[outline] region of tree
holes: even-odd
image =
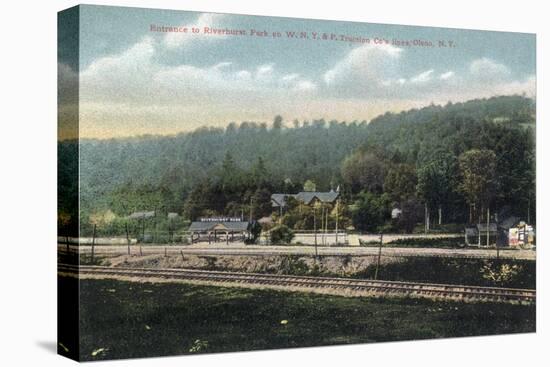
[[[278,130],[282,129],[283,125],[283,120],[282,116],[278,115],[276,115],[273,122],[273,129]]]
[[[229,151],[228,150],[225,154],[224,159],[222,163],[222,177],[229,176],[233,174],[237,167],[234,161],[233,157]]]
[[[226,129],[226,133],[227,133],[231,134],[236,132],[237,130],[237,124],[235,122],[231,122],[227,125]]]
[[[184,217],[190,220],[194,220],[200,216],[219,215],[223,215],[227,209],[231,210],[236,209],[233,204],[229,205],[229,209],[225,207],[232,202],[240,202],[240,200],[232,200],[227,198],[233,193],[225,188],[218,182],[214,182],[209,179],[205,179],[193,189],[187,197],[184,203]]]
[[[442,225],[442,209],[451,199],[453,195],[454,175],[455,175],[456,159],[451,153],[445,152],[438,152],[435,158],[418,169],[418,183],[416,188],[419,198],[424,201],[427,207],[427,214],[433,208],[438,208],[438,224]]]
[[[268,181],[268,172],[265,166],[265,164],[262,158],[263,157],[258,157],[257,161],[256,162],[252,168],[251,171],[252,178],[257,188],[262,187],[266,185]]]
[[[311,192],[317,191],[316,190],[316,184],[311,180],[306,180],[303,187],[304,191]]]
[[[418,189],[417,196],[424,204],[427,200],[434,215],[440,207],[445,221],[464,222],[468,219],[457,156],[471,149],[490,149],[496,154],[495,195],[491,201],[491,209],[509,206],[509,215],[535,221],[535,147],[534,100],[518,96],[505,96],[439,106],[434,106],[378,116],[368,123],[354,121],[347,124],[331,122],[323,126],[319,121],[301,124],[292,129],[276,131],[261,124],[253,121],[232,123],[226,129],[206,127],[173,136],[149,136],[98,140],[87,139],[77,142],[59,142],[59,185],[60,189],[59,208],[70,215],[72,232],[78,234],[79,219],[110,208],[120,218],[136,210],[152,210],[156,203],[175,212],[194,213],[201,216],[211,213],[219,215],[244,209],[247,218],[250,200],[259,186],[271,192],[295,193],[302,190],[304,181],[312,179],[318,189],[331,187],[331,181],[341,185],[341,198],[352,204],[362,190],[367,190],[379,197],[386,189],[393,197],[407,191],[389,183],[401,183],[389,171],[401,164],[414,165],[418,170],[419,184],[433,189]],[[449,184],[441,184],[440,151],[453,157]],[[312,227],[312,221],[297,217],[296,225]],[[440,193],[434,188],[448,187],[448,193]],[[166,195],[155,195],[167,188]],[[438,163],[422,173],[424,167]]]
[[[462,180],[460,184],[460,189],[471,206],[484,207],[489,210],[492,199],[495,193],[495,184],[496,154],[491,150],[486,150],[472,149],[459,156],[459,164]],[[470,221],[473,219],[470,214]]]
[[[269,215],[272,211],[271,194],[268,190],[264,189],[259,189],[254,192],[252,199],[252,210],[253,218],[260,218]]]
[[[261,233],[262,229],[261,225],[256,221],[254,221],[251,223],[250,232],[252,237],[251,239],[254,244],[259,237]]]
[[[382,159],[374,153],[365,151],[361,149],[346,158],[343,163],[342,168],[342,175],[345,182],[351,186],[352,192],[358,192],[362,190],[366,190],[375,193],[381,193],[383,190],[384,180],[386,173],[386,167]]]
[[[399,229],[401,229],[407,233],[411,233],[414,229],[417,224],[422,220],[422,205],[416,198],[411,198],[401,203],[401,214],[396,220],[396,224]]]
[[[386,176],[384,184],[384,191],[389,194],[391,200],[401,202],[415,195],[417,180],[416,172],[413,166],[406,164],[397,164],[390,168]]]
[[[356,229],[366,231],[375,231],[384,224],[386,219],[390,217],[390,204],[391,202],[387,194],[377,195],[367,191],[359,194],[358,198],[350,208],[352,223]]]

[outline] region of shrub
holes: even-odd
[[[450,237],[428,238],[403,238],[391,241],[387,245],[391,246],[402,247],[416,247],[420,248],[424,247],[441,248],[460,248],[465,246],[464,241],[464,237],[460,236]]]
[[[270,233],[271,237],[271,242],[272,244],[283,243],[289,244],[292,240],[294,237],[294,232],[287,226],[283,224],[282,225],[278,225],[272,229]]]

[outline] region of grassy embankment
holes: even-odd
[[[378,273],[378,279],[383,280],[487,286],[534,289],[536,285],[536,262],[531,260],[497,259],[487,260],[479,259],[430,257],[383,258]],[[152,258],[135,256],[131,258],[132,262],[125,262],[118,266],[135,267],[192,268],[208,270],[231,271],[276,274],[335,277],[346,277],[362,279],[373,279],[376,271],[376,257],[334,256],[320,256],[316,259],[311,256],[289,255],[262,257],[245,257],[204,255],[200,256],[185,256],[185,261],[179,256],[166,257],[159,255]],[[89,255],[82,255],[80,260],[82,265],[101,265],[110,266],[112,259],[95,256],[93,263]]]
[[[108,280],[85,280],[80,282],[81,306],[81,359],[86,360],[143,357],[192,353],[233,351],[406,340],[531,332],[535,331],[535,306],[526,306],[502,304],[471,304],[411,299],[348,298],[335,296],[262,290],[197,286],[176,284],[147,284]],[[77,282],[71,278],[60,278],[60,282]],[[60,343],[70,345],[61,334]]]

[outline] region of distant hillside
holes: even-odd
[[[281,127],[278,120],[274,127],[255,122],[231,123],[225,129],[205,128],[175,136],[159,137],[148,136],[135,138],[81,141],[81,194],[83,209],[91,211],[111,205],[113,192],[121,187],[166,192],[175,210],[181,210],[182,203],[193,189],[207,178],[215,180],[228,153],[238,168],[247,172],[260,157],[269,175],[270,185],[273,189],[282,189],[284,181],[299,187],[308,179],[316,183],[319,191],[344,184],[342,177],[342,161],[358,149],[375,150],[390,162],[399,162],[418,167],[430,157],[443,151],[456,155],[473,148],[495,150],[501,170],[518,172],[534,169],[534,125],[535,105],[533,100],[520,96],[505,96],[440,106],[430,106],[398,113],[386,113],[368,123],[315,120],[310,122],[284,122]],[[71,149],[60,149],[60,155]]]

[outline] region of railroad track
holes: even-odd
[[[474,301],[497,302],[531,304],[536,302],[536,291],[529,289],[521,289],[425,283],[339,278],[281,275],[186,269],[128,268],[118,268],[99,266],[80,266],[65,264],[58,264],[58,272],[64,274],[68,273],[74,275],[97,275],[103,277],[120,277],[146,279],[158,279],[178,281],[192,281],[204,283],[250,286],[263,286],[269,288],[287,288],[291,290],[308,290],[316,292],[337,294],[416,297],[463,301]]]

